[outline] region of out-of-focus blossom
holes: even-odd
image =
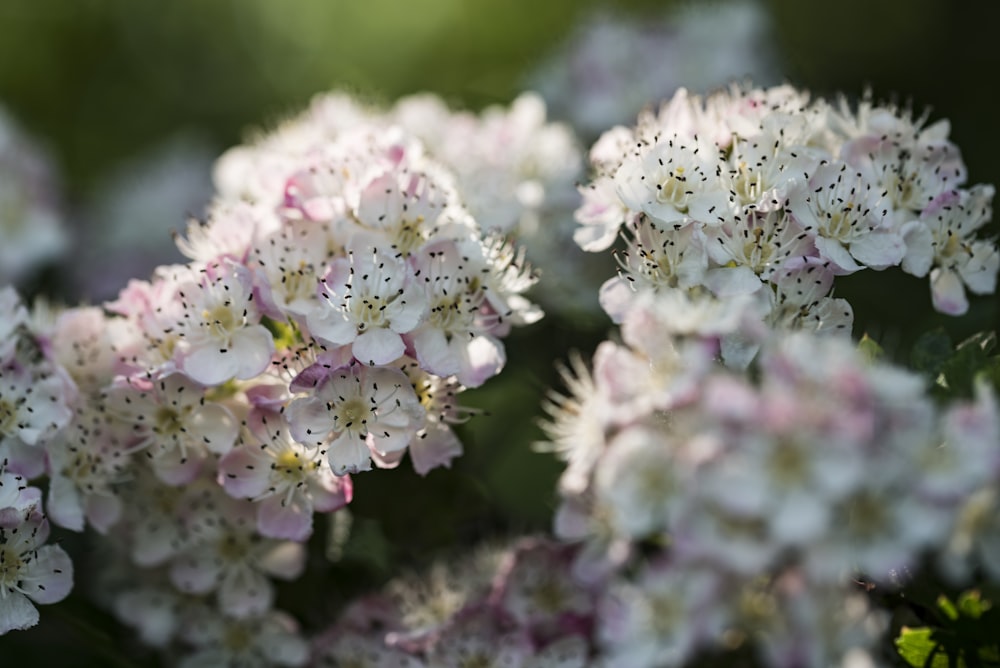
[[[53,168],[44,152],[17,126],[4,109],[0,108],[0,285],[24,281],[47,263],[60,257],[68,248],[69,240]]]

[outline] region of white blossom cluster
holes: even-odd
[[[44,471],[45,459],[41,446],[69,422],[71,415],[69,408],[73,387],[46,353],[41,342],[30,334],[29,314],[11,287],[0,289],[0,635],[33,626],[39,622],[39,613],[32,603],[49,604],[63,600],[72,588],[73,569],[68,554],[59,545],[45,545],[50,533],[49,520],[44,512],[41,489],[28,483]]]
[[[991,219],[992,185],[966,186],[966,169],[958,149],[950,140],[947,120],[930,124],[904,110],[863,100],[856,109],[809,97],[791,86],[757,89],[733,86],[701,98],[681,89],[656,112],[643,112],[634,128],[619,126],[607,131],[589,151],[594,177],[581,191],[585,202],[577,211],[577,242],[588,252],[609,248],[621,231],[627,249],[619,255],[621,274],[602,288],[602,304],[617,322],[637,287],[709,293],[722,298],[751,294],[760,304],[761,317],[769,326],[820,331],[850,329],[854,315],[848,302],[831,296],[835,277],[867,269],[880,270],[896,266],[915,276],[929,276],[935,309],[958,316],[968,309],[967,292],[990,295],[995,289],[1000,256],[993,241],[979,238],[976,233]]]
[[[427,572],[391,581],[382,592],[358,600],[343,613],[337,622],[314,639],[315,667],[331,667],[350,665],[416,668],[443,666],[507,666],[523,668],[580,668],[593,665],[591,633],[597,598],[596,589],[581,586],[569,576],[573,548],[538,538],[523,538],[506,549],[485,551],[460,560],[436,563]]]
[[[252,146],[232,149],[216,164],[216,180],[223,198],[272,202],[277,206],[284,195],[282,178],[292,163],[297,163],[315,145],[363,123],[373,131],[404,132],[419,140],[427,155],[450,171],[454,182],[452,195],[485,233],[511,236],[520,242],[533,266],[545,266],[545,280],[534,286],[534,296],[548,308],[581,313],[600,311],[582,271],[594,276],[599,272],[580,266],[588,256],[567,254],[574,228],[572,213],[579,199],[575,186],[582,176],[582,155],[572,131],[565,124],[546,122],[546,108],[539,95],[522,93],[509,107],[490,106],[478,114],[451,110],[436,96],[428,94],[403,97],[387,110],[368,107],[343,93],[318,96],[303,115]]]
[[[568,121],[581,136],[592,139],[614,125],[626,122],[652,101],[672,95],[680,87],[703,90],[726,84],[735,77],[749,77],[756,81],[777,81],[779,76],[770,20],[763,3],[752,0],[736,0],[722,3],[670,4],[661,9],[634,15],[602,10],[589,14],[551,54],[527,77],[527,86],[542,95],[554,116]]]
[[[60,205],[54,170],[43,150],[33,142],[0,106],[0,285],[22,282],[32,277],[44,264],[57,258],[68,248],[68,236]]]
[[[458,403],[458,394],[501,372],[506,360],[502,340],[513,327],[535,322],[543,313],[522,295],[536,279],[508,238],[486,233],[466,205],[460,179],[411,132],[382,115],[367,116],[358,105],[333,110],[331,99],[256,145],[234,149],[218,163],[219,191],[204,220],[192,222],[177,246],[191,261],[157,268],[150,280],[132,280],[114,300],[97,307],[52,309],[38,303],[30,314],[12,288],[0,292],[0,429],[4,475],[27,481],[47,475],[47,515],[54,524],[73,531],[91,529],[105,537],[113,570],[106,602],[150,644],[179,654],[182,665],[302,665],[310,653],[290,618],[275,609],[274,579],[296,580],[302,573],[315,513],[334,513],[352,500],[351,473],[398,466],[408,452],[418,474],[449,464],[462,450],[452,426],[472,414]],[[34,530],[32,545],[13,543],[5,523],[3,537],[11,546],[1,586],[50,602],[22,582],[31,549],[45,555],[43,529]],[[0,619],[15,619],[4,631],[27,624],[17,597],[0,598]],[[63,596],[69,589],[68,568],[56,587]]]
[[[761,332],[760,354],[746,373],[718,364],[718,332],[702,323],[702,334],[682,337],[663,325],[663,318],[685,318],[680,302],[657,303],[628,312],[621,328],[622,343],[606,341],[595,352],[592,374],[579,363],[567,375],[572,394],[552,401],[551,446],[569,462],[559,484],[562,501],[556,516],[556,535],[583,546],[574,568],[581,581],[602,583],[609,593],[596,619],[602,651],[623,665],[679,665],[702,647],[733,648],[752,638],[771,666],[839,665],[852,650],[865,651],[884,626],[868,605],[859,581],[887,586],[930,553],[957,560],[965,571],[977,563],[1000,564],[993,497],[974,523],[966,518],[983,494],[995,495],[1000,475],[1000,412],[993,392],[984,384],[975,403],[958,403],[941,413],[930,399],[922,378],[888,364],[871,362],[848,341],[804,332]],[[972,527],[961,556],[944,548],[966,526]]]
[[[598,346],[591,371],[579,358],[564,373],[569,395],[552,394],[547,446],[566,460],[554,530],[559,537],[578,546],[573,577],[600,592],[594,623],[596,654],[610,665],[681,665],[701,650],[752,647],[770,666],[873,665],[872,647],[886,628],[885,615],[871,606],[864,587],[889,587],[932,556],[959,580],[980,568],[995,577],[1000,556],[996,518],[1000,477],[1000,408],[991,385],[979,383],[975,400],[937,406],[920,376],[867,356],[844,336],[822,336],[828,332],[850,333],[851,305],[831,295],[835,276],[898,265],[916,276],[930,274],[935,308],[956,315],[967,310],[966,289],[983,295],[996,288],[997,246],[975,234],[989,220],[992,186],[965,188],[965,169],[943,123],[924,128],[923,120],[864,101],[855,113],[784,87],[765,90],[734,88],[699,99],[681,91],[658,112],[641,115],[637,128],[613,128],[590,150],[595,177],[583,190],[577,241],[588,251],[607,249],[624,228],[619,274],[602,287],[601,304],[620,328],[619,337]]]

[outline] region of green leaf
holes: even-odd
[[[873,363],[884,357],[884,350],[876,341],[865,333],[858,344],[858,349],[869,363]]]
[[[978,590],[970,590],[962,594],[959,598],[957,606],[960,613],[965,617],[973,619],[978,619],[987,611],[992,607],[990,601],[982,599],[981,594]]]
[[[933,630],[925,627],[916,628],[902,627],[899,637],[895,641],[896,648],[901,658],[905,660],[908,664],[917,668],[949,668],[949,661],[947,655],[939,648],[939,644],[932,638]],[[956,664],[960,668],[965,668],[965,663],[960,657]]]
[[[942,595],[937,598],[937,604],[939,608],[949,620],[953,621],[958,619],[959,611],[953,602],[945,596]]]

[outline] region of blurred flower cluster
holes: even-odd
[[[55,170],[44,151],[0,107],[0,285],[26,282],[34,276],[43,265],[56,259],[67,249],[68,240]]]

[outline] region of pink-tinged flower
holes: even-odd
[[[240,262],[246,261],[255,242],[275,232],[282,223],[270,208],[261,203],[237,202],[221,202],[212,207],[204,220],[192,219],[188,224],[186,237],[178,236],[174,239],[178,248],[186,257],[197,262],[208,263],[222,257],[228,257]]]
[[[505,666],[526,665],[534,651],[530,636],[522,629],[516,628],[508,630],[504,628],[495,612],[488,606],[482,605],[465,609],[451,620],[441,631],[427,653],[427,663],[432,666],[483,666],[489,668],[501,668]]]
[[[1000,268],[1000,253],[993,242],[976,238],[976,234],[991,219],[994,190],[993,186],[977,186],[969,190],[946,192],[929,204],[921,213],[920,218],[904,227],[908,253],[902,263],[903,270],[917,276],[924,276],[930,271],[933,304],[938,311],[952,315],[963,315],[968,309],[967,289],[976,294],[992,294],[996,287],[997,273]]]
[[[574,550],[566,546],[542,540],[523,540],[508,553],[498,572],[496,589],[493,596],[498,606],[518,624],[538,637],[561,635],[578,627],[582,630],[595,605],[592,593],[571,578],[571,567]]]
[[[591,183],[579,188],[583,203],[575,212],[575,218],[582,226],[574,232],[573,238],[579,247],[588,252],[599,252],[607,249],[615,242],[620,228],[630,217],[628,207],[623,204],[617,193],[614,180],[609,176],[599,176]]]
[[[59,373],[47,372],[41,368],[29,368],[16,363],[0,368],[0,447],[9,441],[22,443],[29,446],[39,446],[59,432],[72,419],[72,411],[69,406],[71,397],[70,388],[64,378]]]
[[[162,372],[177,368],[174,360],[178,342],[181,338],[177,323],[183,316],[184,307],[179,295],[180,282],[186,274],[187,269],[176,267],[159,267],[152,282],[131,280],[115,300],[105,304],[105,308],[111,312],[123,316],[125,324],[116,345],[120,365],[125,368],[124,373],[157,371]]]
[[[675,227],[696,222],[711,226],[721,223],[730,210],[729,194],[719,186],[719,175],[725,168],[716,147],[694,138],[685,138],[673,134],[659,138],[651,145],[643,144],[632,154],[626,156],[614,176],[619,197],[630,210],[644,213],[661,225]]]
[[[815,252],[811,236],[782,210],[762,211],[748,209],[742,214],[733,216],[717,228],[707,230],[705,243],[709,256],[718,266],[709,270],[705,282],[715,295],[722,297],[750,293],[757,289],[763,281],[773,280],[773,276],[793,257],[810,255]]]
[[[131,451],[145,450],[158,477],[168,484],[177,485],[189,482],[196,477],[202,461],[208,453],[223,454],[232,447],[238,434],[239,426],[229,409],[218,403],[206,401],[204,388],[181,373],[172,373],[158,378],[134,376],[117,379],[105,396],[105,406],[109,414],[128,425],[130,430],[126,436]]]
[[[414,258],[417,278],[425,293],[429,306],[427,317],[408,337],[412,342],[416,357],[422,368],[441,377],[455,376],[464,386],[477,387],[501,370],[506,360],[504,349],[499,340],[488,332],[496,323],[496,315],[489,306],[481,271],[482,263],[466,256],[454,242],[441,242],[426,246]]]
[[[226,259],[222,259],[207,265],[203,270],[189,269],[177,289],[183,308],[180,320],[176,324],[181,339],[178,344],[179,366],[184,373],[194,380],[205,385],[215,385],[234,378],[251,379],[266,369],[274,352],[274,342],[268,329],[260,324],[260,313],[254,299],[251,273],[243,266]]]
[[[402,451],[424,424],[425,412],[405,375],[396,369],[380,367],[371,368],[356,364],[335,371],[309,396],[296,398],[289,405],[286,412],[291,434],[299,443],[325,448],[331,469],[338,476],[370,469],[373,452],[383,456]]]
[[[325,450],[305,446],[292,440],[281,414],[275,413],[259,417],[252,427],[254,441],[237,446],[219,461],[220,482],[230,496],[249,499],[256,503],[256,528],[263,536],[303,542],[312,534],[314,512],[333,512],[345,506],[352,499],[352,484],[349,476],[337,477],[324,463]]]
[[[375,245],[387,247],[395,254],[407,257],[419,251],[425,244],[441,239],[458,239],[468,237],[476,231],[475,225],[457,206],[458,199],[452,186],[436,171],[411,171],[410,167],[404,165],[376,177],[366,184],[361,192],[355,213],[357,220],[365,230],[373,235],[371,242]]]
[[[118,357],[131,343],[128,331],[129,326],[125,319],[106,315],[102,309],[97,307],[77,307],[59,312],[49,337],[53,360],[66,371],[79,390],[81,395],[96,394],[113,380],[114,376],[124,371]]]
[[[48,521],[34,508],[23,510],[19,524],[9,527],[6,522],[0,523],[0,636],[10,631],[26,629],[38,623],[39,613],[32,603],[41,604],[55,603],[65,598],[73,587],[73,565],[63,548],[56,545],[44,545],[49,533]]]
[[[228,617],[206,607],[191,612],[184,621],[179,636],[194,649],[177,663],[180,668],[210,668],[216,666],[282,666],[295,667],[305,665],[309,657],[309,646],[299,633],[294,619],[285,613],[277,610],[270,610],[260,614],[242,618]]]
[[[610,665],[641,666],[683,665],[697,650],[715,641],[723,631],[727,621],[721,606],[717,605],[725,584],[719,576],[705,569],[697,570],[675,567],[668,563],[654,563],[643,566],[634,582],[614,581],[598,606],[597,634],[601,653]]]
[[[112,602],[113,610],[117,618],[124,624],[136,630],[143,643],[159,648],[165,648],[175,637],[182,623],[182,613],[186,597],[167,584],[160,586],[145,584],[137,588],[125,590],[117,595]]]
[[[625,252],[619,254],[616,258],[622,270],[621,277],[636,289],[656,289],[692,288],[703,283],[708,264],[706,241],[703,231],[696,226],[690,225],[680,227],[664,226],[644,217],[638,220],[631,232]],[[625,308],[602,287],[601,304],[615,321],[619,322]]]
[[[290,317],[300,322],[310,310],[318,305],[316,285],[328,262],[338,254],[333,241],[333,235],[328,224],[305,220],[286,220],[279,229],[264,237],[253,247],[250,262],[262,280],[258,281],[263,311],[278,322]]]
[[[216,592],[221,610],[227,616],[245,618],[265,613],[272,607],[275,592],[268,576],[292,581],[301,574],[305,564],[305,551],[302,544],[263,538],[256,534],[254,517],[257,511],[251,502],[227,498],[215,485],[207,485],[187,497],[187,504],[179,513],[187,538],[183,549],[170,560],[169,579],[181,591],[193,594]]]
[[[838,273],[848,274],[859,270],[866,266],[876,270],[900,264],[907,248],[901,235],[887,216],[888,206],[880,189],[860,172],[853,171],[846,163],[823,163],[810,174],[807,179],[791,188],[786,206],[798,223],[814,237],[814,243],[820,255],[830,262]]]
[[[385,365],[398,359],[404,354],[406,346],[401,335],[410,332],[420,324],[426,310],[426,298],[414,281],[408,263],[400,256],[388,255],[375,248],[349,253],[348,258],[335,259],[319,282],[319,306],[309,312],[306,321],[310,332],[319,340],[335,345],[350,345],[354,356],[360,362],[371,365]]]
[[[166,486],[144,467],[137,467],[133,469],[133,476],[121,486],[120,494],[122,501],[123,517],[111,534],[127,545],[129,557],[135,565],[145,568],[160,566],[167,562],[184,547],[186,540],[185,529],[181,520],[181,512],[188,506],[188,500],[200,490],[197,481],[184,487]]]
[[[431,470],[440,466],[449,467],[452,460],[463,453],[462,445],[450,426],[461,423],[477,413],[474,409],[465,408],[459,405],[458,394],[465,389],[453,378],[442,378],[422,370],[417,362],[409,358],[403,358],[400,368],[407,376],[425,412],[425,424],[411,441],[409,451],[414,470],[421,475],[425,475]]]
[[[122,504],[115,487],[128,475],[130,460],[116,430],[116,426],[104,411],[89,407],[77,411],[74,421],[55,439],[46,446],[49,463],[49,492],[47,510],[49,516],[56,525],[76,531],[82,531],[86,522],[103,535],[118,521],[122,513]]]
[[[920,127],[921,121],[914,122],[908,114],[900,115],[897,110],[889,108],[872,108],[869,100],[862,103],[860,135],[846,141],[840,149],[841,159],[862,172],[883,190],[898,223],[903,223],[915,212],[919,212],[942,193],[962,185],[966,181],[967,172],[958,148],[947,139],[950,124],[945,119],[925,128]]]

